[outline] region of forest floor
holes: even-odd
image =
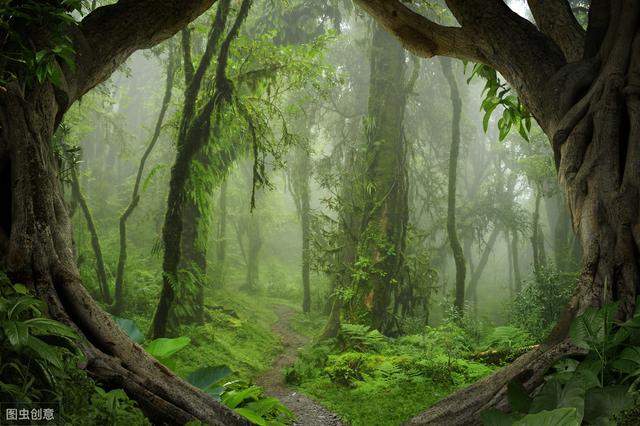
[[[309,338],[295,332],[292,327],[292,322],[296,311],[290,307],[283,305],[274,305],[274,311],[277,315],[278,319],[272,328],[274,334],[281,337],[281,341],[283,348],[282,352],[276,357],[271,368],[256,379],[256,383],[265,389],[267,394],[277,398],[296,415],[296,425],[307,426],[342,425],[338,415],[334,414],[306,396],[289,388],[284,381],[283,369],[293,364],[297,356],[297,350],[308,342]]]

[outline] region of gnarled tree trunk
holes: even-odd
[[[483,62],[496,68],[510,82],[551,140],[560,184],[566,194],[574,229],[579,236],[583,250],[582,271],[573,296],[559,322],[545,344],[478,383],[441,401],[413,420],[412,424],[477,424],[482,410],[494,406],[508,410],[506,387],[510,380],[517,379],[530,391],[541,385],[545,371],[559,358],[577,351],[569,342],[567,335],[572,319],[589,307],[598,307],[613,300],[621,302],[618,317],[624,319],[633,316],[636,296],[640,290],[640,143],[640,2],[633,0],[593,0],[590,6],[588,30],[584,33],[564,0],[528,0],[538,28],[511,11],[505,3],[476,0],[447,0],[447,5],[462,26],[457,28],[440,26],[413,12],[397,1],[356,0],[405,42],[405,46],[425,56],[448,55]]]
[[[150,356],[127,336],[87,293],[80,280],[73,255],[71,225],[63,197],[55,159],[50,141],[56,126],[56,117],[60,111],[51,85],[34,88],[27,99],[17,84],[11,84],[0,95],[0,164],[10,164],[11,172],[10,203],[2,208],[11,211],[10,222],[2,222],[2,232],[10,237],[8,251],[2,254],[11,281],[23,283],[33,289],[37,296],[45,301],[50,316],[71,326],[83,336],[82,349],[86,355],[88,372],[106,386],[123,388],[131,398],[135,399],[146,414],[154,421],[182,424],[195,419],[216,425],[247,424],[241,418],[204,393],[182,380]]]

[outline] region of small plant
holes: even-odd
[[[372,330],[367,326],[356,324],[342,324],[337,340],[338,343],[343,351],[350,350],[360,351],[362,352],[370,350],[379,350],[386,342],[386,338],[377,330]]]
[[[496,410],[490,410],[481,415],[485,425],[507,424],[522,425],[546,424],[578,425],[583,423],[592,424],[610,424],[626,410],[632,407],[638,399],[637,385],[640,381],[640,347],[636,346],[640,333],[640,309],[632,319],[624,323],[617,323],[614,319],[618,309],[618,303],[606,304],[602,309],[589,308],[572,323],[570,331],[571,340],[577,346],[587,351],[587,355],[581,360],[566,358],[557,363],[553,372],[539,391],[533,396],[528,395],[519,382],[509,383],[508,398],[513,412],[508,415]]]

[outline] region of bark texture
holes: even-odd
[[[364,203],[365,216],[361,233],[361,243],[368,246],[367,255],[371,256],[372,263],[379,272],[370,273],[368,278],[372,289],[371,326],[384,333],[388,331],[391,326],[388,313],[393,287],[402,285],[408,216],[408,187],[406,165],[406,148],[403,131],[403,125],[407,96],[405,88],[405,53],[399,43],[379,25],[375,24],[371,48],[370,79],[368,113],[366,156],[366,182],[369,187]]]

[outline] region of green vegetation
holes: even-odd
[[[316,423],[353,425],[452,424],[589,426],[637,424],[640,417],[640,148],[640,8],[637,1],[529,0],[286,0],[122,0],[0,0],[0,404],[56,406],[59,423],[81,425],[217,424],[275,426]]]

